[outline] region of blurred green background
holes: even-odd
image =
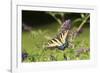
[[[90,14],[88,13],[78,13],[56,12],[40,11],[27,11],[23,10],[22,13],[22,61],[25,62],[40,62],[53,61],[76,60],[86,60],[90,59]],[[52,50],[50,49],[44,50],[45,45],[48,41],[49,40],[53,38],[58,32],[59,34],[59,30],[64,21],[68,19],[70,19],[72,22],[71,30],[70,31],[71,33],[76,35],[75,37],[71,36],[69,39],[69,41],[73,47],[69,47],[67,48],[63,51],[59,50],[60,49],[55,48]],[[65,56],[64,54],[65,52]]]

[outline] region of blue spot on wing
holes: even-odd
[[[65,49],[65,46],[61,45],[63,46],[58,46],[58,49],[63,50]]]
[[[68,47],[68,42],[66,41],[65,43],[60,46],[58,46],[58,49],[63,50],[65,50],[66,47]]]

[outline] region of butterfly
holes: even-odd
[[[67,39],[68,35],[71,25],[71,20],[66,20],[63,24],[60,29],[60,32],[57,36],[50,40],[49,41],[47,44],[47,48],[57,48],[61,50],[64,50],[67,46],[68,48],[68,43]]]

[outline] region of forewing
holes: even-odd
[[[52,47],[50,48],[60,46],[62,43],[61,44],[59,40],[55,38],[56,39],[53,39],[48,42],[48,46],[46,47]]]

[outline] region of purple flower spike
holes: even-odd
[[[70,29],[71,27],[71,20],[69,19],[67,20],[63,23],[61,27],[61,31],[65,31]]]

